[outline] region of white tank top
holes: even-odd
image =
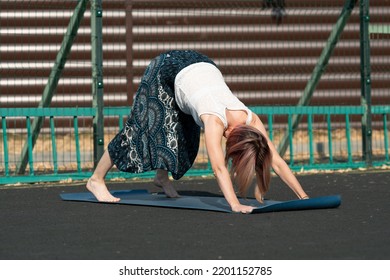
[[[201,127],[203,127],[203,123],[200,118],[202,114],[211,114],[220,118],[224,125],[225,130],[228,126],[226,115],[226,109],[231,110],[241,110],[246,111],[248,116],[246,122],[248,126],[252,119],[252,113],[231,91],[225,82],[221,72],[217,67],[210,63],[201,62],[199,63],[191,64],[180,71],[175,78],[175,94],[176,102],[181,110],[185,113],[192,115],[196,123]]]

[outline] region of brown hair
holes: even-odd
[[[229,135],[226,142],[226,152],[225,161],[227,165],[231,158],[231,168],[230,172],[233,179],[238,186],[238,191],[241,196],[245,197],[248,190],[256,174],[257,187],[255,189],[255,196],[258,201],[263,202],[263,195],[269,190],[270,176],[270,171],[272,155],[265,136],[257,129],[247,125],[241,125],[234,128]]]

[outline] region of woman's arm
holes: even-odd
[[[260,130],[265,137],[267,137],[269,147],[272,153],[272,167],[275,172],[292,190],[297,196],[297,197],[301,199],[308,198],[308,195],[307,195],[298,181],[287,164],[280,156],[278,152],[273,144],[270,140],[267,133],[265,128],[259,117],[255,114],[253,114],[253,118],[252,123],[256,128]]]
[[[222,122],[216,117],[212,115],[202,115],[202,120],[204,124],[204,128],[205,136],[206,147],[212,168],[218,184],[224,196],[234,212],[249,213],[253,210],[253,206],[242,205],[239,201],[235,193],[228,169],[225,164],[225,160],[223,151],[222,146],[222,138],[224,130]]]

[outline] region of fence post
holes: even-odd
[[[360,0],[360,45],[361,67],[361,105],[364,109],[364,113],[362,117],[362,138],[363,160],[365,160],[367,166],[372,166],[372,135],[371,112],[371,83],[370,50],[370,44],[369,23],[370,19],[369,12],[369,0]]]
[[[91,0],[91,51],[92,73],[92,105],[96,112],[93,121],[94,162],[95,167],[96,166],[104,151],[104,127],[103,106],[104,108],[103,99],[103,62],[102,39],[102,19],[103,13],[101,0]]]
[[[299,100],[296,106],[306,106],[309,104],[313,94],[322,76],[325,71],[328,64],[330,58],[337,44],[347,22],[350,17],[355,5],[356,0],[346,0],[340,15],[329,36],[325,46],[317,62],[310,78],[308,81],[300,99]],[[285,153],[289,144],[289,140],[288,140],[290,136],[286,133],[283,137],[278,147],[278,151],[281,156],[284,156]],[[302,118],[302,115],[293,115],[292,120],[292,133],[296,133],[295,132]]]
[[[64,68],[73,43],[77,35],[78,30],[86,8],[86,0],[80,0],[78,3],[70,20],[59,51],[56,58],[46,85],[42,94],[42,98],[38,105],[38,108],[50,107],[51,102]],[[32,148],[34,147],[44,121],[44,117],[39,116],[34,119],[31,126],[32,132]],[[28,157],[28,144],[26,142],[22,150],[21,157],[16,169],[18,174],[24,174],[29,158]]]

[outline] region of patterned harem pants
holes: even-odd
[[[200,127],[196,124],[191,115],[184,114],[178,107],[175,101],[174,81],[177,74],[188,65],[199,62],[206,62],[214,64],[208,57],[194,51],[171,51],[162,54],[153,59],[145,71],[135,96],[133,107],[124,127],[113,139],[108,146],[108,151],[112,160],[118,169],[125,172],[138,173],[159,169],[169,170],[174,179],[179,179],[190,169],[198,153],[200,134]]]

